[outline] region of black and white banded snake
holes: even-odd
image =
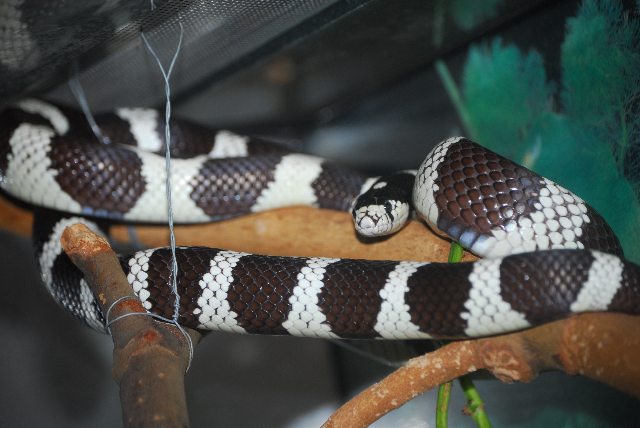
[[[176,222],[205,222],[288,205],[307,205],[347,211],[363,189],[370,189],[352,210],[359,230],[376,234],[396,231],[396,221],[409,216],[404,203],[412,200],[416,213],[432,227],[484,258],[476,262],[453,265],[434,263],[261,256],[209,248],[178,248],[180,324],[200,329],[331,338],[382,338],[386,339],[478,337],[518,330],[588,310],[640,314],[640,267],[623,259],[619,241],[601,217],[580,198],[558,185],[466,139],[454,137],[438,144],[422,163],[414,180],[411,171],[376,180],[315,157],[289,152],[274,144],[222,131],[217,132],[181,121],[172,122],[174,205]],[[98,145],[79,113],[35,100],[24,100],[0,114],[0,187],[10,194],[33,204],[77,215],[54,223],[42,219],[33,226],[40,240],[36,250],[45,285],[54,298],[72,314],[94,328],[104,330],[104,319],[84,279],[62,252],[58,238],[66,225],[79,221],[94,224],[78,215],[136,221],[165,222],[164,159],[153,152],[162,150],[164,128],[155,110],[124,108],[95,118],[114,145]],[[175,300],[169,284],[170,250],[153,248],[120,258],[123,269],[145,309],[171,319]],[[199,150],[198,154],[181,160],[180,151]],[[395,194],[389,202],[377,193]]]

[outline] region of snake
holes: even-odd
[[[270,141],[209,128],[177,118],[170,123],[174,219],[181,224],[215,221],[286,206],[303,205],[351,212],[358,232],[374,237],[396,232],[412,216],[423,220],[427,226],[481,257],[478,261],[452,264],[411,261],[342,259],[318,257],[278,257],[202,247],[177,247],[177,298],[170,285],[172,254],[169,248],[148,249],[118,257],[125,276],[146,310],[191,328],[242,333],[284,335],[339,339],[427,339],[481,337],[521,330],[583,312],[602,311],[640,315],[640,267],[624,258],[619,241],[604,219],[580,197],[552,181],[464,137],[448,138],[435,146],[417,169],[374,178],[319,157],[292,151]],[[34,216],[35,253],[45,288],[64,309],[92,328],[105,332],[105,317],[82,274],[61,249],[60,236],[65,227],[79,221],[98,231],[109,221],[166,223],[165,164],[163,155],[165,125],[158,111],[144,108],[121,108],[94,117],[105,138],[98,142],[81,112],[35,99],[26,99],[4,109],[0,116],[0,188],[11,196],[42,208]]]

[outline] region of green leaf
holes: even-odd
[[[640,143],[640,22],[629,17],[624,11],[621,2],[600,0],[585,0],[579,10],[577,16],[567,21],[567,34],[562,47],[563,90],[561,94],[565,111],[575,142],[575,151],[581,157],[570,167],[563,171],[562,178],[576,183],[567,183],[605,217],[621,240],[627,257],[640,262],[640,251],[637,244],[640,240],[640,209],[638,201],[638,194],[624,176],[626,160],[630,150],[636,150]]]
[[[472,137],[482,144],[537,171],[573,191],[588,202],[606,219],[621,240],[627,259],[640,262],[640,165],[640,106],[640,22],[624,11],[620,2],[600,0],[585,0],[575,16],[567,20],[567,33],[561,49],[563,77],[561,88],[562,111],[555,111],[550,101],[554,93],[554,84],[547,81],[542,58],[536,51],[525,53],[513,45],[505,45],[498,37],[491,43],[470,48],[462,79],[462,100],[454,100]],[[448,88],[450,94],[458,93]]]
[[[584,131],[574,122],[563,115],[549,113],[544,115],[531,132],[539,137],[540,144],[539,153],[533,169],[561,185],[570,189],[596,209],[607,221],[620,239],[627,258],[634,261],[640,261],[640,246],[636,245],[640,237],[640,205],[631,185],[616,168],[616,163],[610,147],[605,143],[595,144],[584,144]]]
[[[547,83],[542,58],[537,52],[532,51],[525,55],[514,45],[504,45],[500,39],[496,39],[489,45],[471,47],[463,76],[463,104],[469,115],[471,126],[475,133],[472,137],[482,144],[492,149],[498,149],[505,155],[513,159],[523,159],[527,149],[526,144],[530,129],[542,113],[548,109],[550,99],[553,92],[553,86]]]
[[[613,1],[586,0],[580,8],[577,16],[567,21],[567,35],[562,46],[562,59],[563,81],[562,99],[566,113],[583,132],[584,144],[600,144],[604,142],[610,145],[615,158],[617,168],[622,171],[625,154],[630,144],[635,144],[640,136],[640,110],[638,100],[640,96],[640,22],[630,18],[623,10],[621,2]]]

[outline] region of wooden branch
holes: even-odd
[[[640,351],[640,317],[605,313],[594,313],[575,316],[569,319],[555,322],[531,329],[511,334],[481,339],[453,342],[433,352],[413,359],[381,381],[362,392],[338,409],[323,426],[327,428],[340,427],[366,427],[390,411],[401,406],[418,395],[440,384],[481,369],[486,369],[503,382],[529,382],[543,370],[561,370],[568,374],[579,374],[595,379],[640,398],[640,367],[637,363],[637,356]]]
[[[173,325],[157,322],[148,316],[127,316],[112,324],[111,329],[114,346],[114,358],[113,377],[120,387],[120,396],[125,426],[188,426],[188,417],[184,387],[184,374],[189,362],[190,354],[187,340]],[[146,312],[127,281],[115,254],[105,240],[91,231],[85,225],[77,224],[66,228],[61,238],[63,249],[81,270],[90,287],[98,299],[102,311],[105,315],[113,303],[125,296],[131,297],[116,304],[109,315],[112,320],[127,313],[142,313]],[[194,344],[200,340],[200,334],[194,330],[186,329]]]
[[[262,254],[318,257],[323,256],[330,257],[430,261],[446,261],[450,242],[432,233],[422,222],[413,221],[392,237],[372,242],[363,242],[356,235],[349,213],[305,207],[290,207],[245,216],[217,223],[175,226],[177,245],[200,245]],[[6,199],[0,198],[0,228],[30,236],[32,216],[30,212]],[[156,226],[145,226],[137,225],[134,229],[142,244],[149,247],[168,246],[168,233],[166,225]],[[128,226],[117,225],[111,228],[111,234],[116,241],[129,242]],[[464,261],[476,259],[469,253],[465,253]]]
[[[0,228],[7,231],[21,235],[30,237],[31,235],[33,217],[29,208],[24,204],[16,200],[9,200],[6,194],[0,192]]]

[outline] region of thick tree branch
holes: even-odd
[[[434,234],[421,222],[413,221],[391,238],[372,242],[364,242],[359,240],[354,229],[351,216],[347,213],[304,207],[291,207],[243,216],[235,219],[215,223],[191,225],[179,225],[175,227],[176,239],[179,245],[198,245],[272,255],[346,257],[357,258],[432,261],[445,261],[449,250],[449,242]],[[30,212],[0,197],[0,228],[30,236],[32,216]],[[169,245],[166,225],[154,226],[136,226],[135,231],[142,244],[150,248]],[[116,241],[125,242],[129,240],[128,226],[116,225],[111,228],[111,234]],[[464,260],[474,260],[473,256],[466,252]]]
[[[440,384],[481,369],[486,369],[503,382],[529,382],[543,370],[561,370],[569,374],[580,374],[603,382],[640,398],[640,369],[636,357],[640,351],[640,336],[636,333],[640,327],[640,317],[617,314],[595,313],[576,316],[566,320],[558,321],[528,330],[502,336],[454,342],[428,354],[412,359],[404,366],[374,385],[365,390],[338,409],[323,427],[366,427],[390,411],[401,406],[418,395]]]
[[[184,388],[184,374],[189,362],[189,348],[185,337],[172,325],[154,321],[150,316],[127,316],[110,325],[114,346],[114,357],[113,376],[120,387],[120,396],[125,426],[164,426],[169,427],[188,426],[188,416]],[[132,290],[124,275],[116,256],[106,241],[83,225],[77,224],[66,229],[61,238],[63,248],[72,260],[82,271],[91,289],[98,298],[102,312],[106,314],[113,303],[125,296],[131,297],[116,304],[109,315],[112,320],[127,313],[142,313],[146,312]],[[194,330],[188,330],[194,344],[199,340],[200,334]]]

